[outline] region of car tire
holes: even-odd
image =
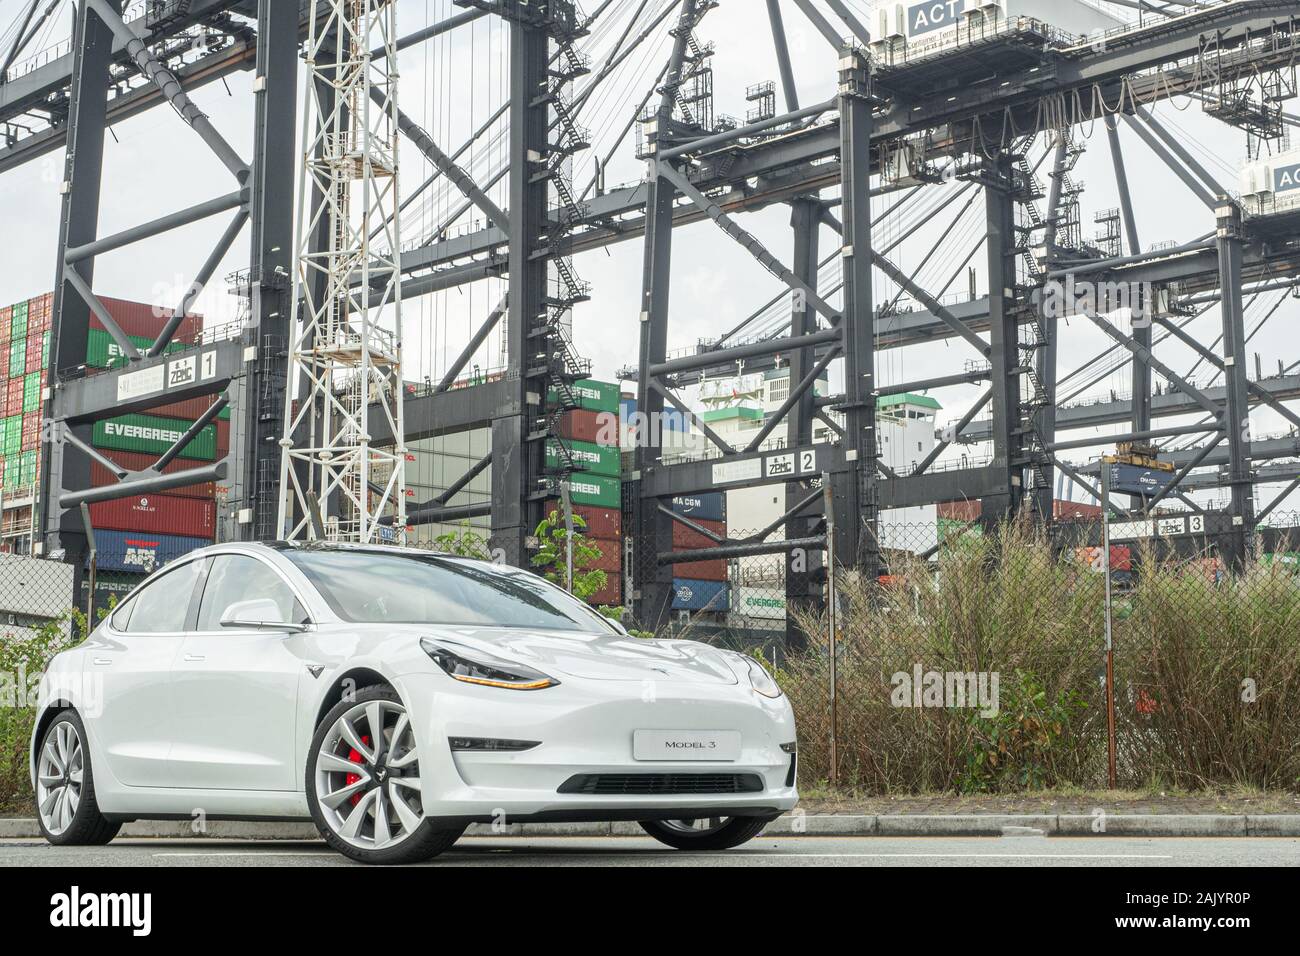
[[[683,850],[708,851],[721,851],[735,848],[757,837],[775,816],[722,818],[721,824],[707,829],[696,830],[687,825],[688,821],[641,821],[640,825],[650,836],[671,847]]]
[[[372,704],[384,709],[380,724],[393,713],[404,714],[404,705],[395,690],[387,685],[373,685],[336,704],[317,727],[309,750],[305,776],[306,791],[312,819],[327,844],[340,853],[359,862],[381,865],[400,865],[426,861],[449,849],[464,832],[464,826],[449,828],[436,826],[433,820],[425,819],[404,834],[398,843],[369,848],[345,837],[337,826],[339,822],[338,812],[322,806],[320,790],[323,779],[338,787],[338,772],[325,769],[318,775],[323,749],[334,748],[325,757],[326,761],[339,756],[337,749],[349,746],[338,739],[336,729],[342,719],[351,713],[381,713],[370,708]],[[368,801],[373,790],[380,791],[368,805],[372,835],[370,842],[376,842],[376,801],[396,810],[393,801],[402,798],[393,782],[369,785],[374,768],[362,760],[357,764],[363,768],[368,780],[349,783],[351,776],[345,777],[345,785],[354,787],[361,783],[371,787],[362,793]],[[357,799],[348,813],[362,811],[361,803]],[[386,732],[396,733],[396,728],[385,724]],[[364,739],[369,740],[370,733],[367,725]],[[382,757],[388,756],[380,749],[375,753]],[[359,833],[356,839],[365,840]],[[405,733],[413,733],[408,726]]]
[[[43,735],[36,756],[38,778],[34,801],[38,825],[44,838],[54,846],[101,846],[110,842],[118,833],[122,824],[108,819],[100,812],[96,798],[87,736],[83,722],[75,710],[67,709],[58,713]]]

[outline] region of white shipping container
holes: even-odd
[[[733,591],[732,615],[751,619],[785,621],[787,612],[787,601],[784,593],[776,588],[759,588],[747,586],[736,586]]]
[[[927,52],[992,33],[1013,24],[1019,18],[1033,19],[1075,36],[1084,37],[1124,26],[1127,22],[1083,0],[909,0],[903,3],[891,2],[877,4],[877,19],[880,29],[877,47],[895,37],[906,37],[912,55]]]
[[[1300,197],[1300,150],[1295,150],[1282,154],[1269,162],[1270,175],[1270,189],[1278,197],[1279,201],[1285,196],[1289,199],[1293,197]]]
[[[1293,150],[1282,154],[1246,164],[1243,168],[1241,176],[1241,189],[1243,198],[1256,201],[1261,211],[1266,213],[1280,209],[1288,209],[1300,206],[1300,150]]]

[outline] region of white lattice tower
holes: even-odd
[[[286,540],[328,539],[362,543],[404,539],[406,521],[405,452],[401,363],[401,229],[398,163],[396,17],[394,0],[311,0],[304,119],[304,158],[298,196],[298,247],[286,430],[282,440],[280,530]],[[375,448],[368,424],[377,413],[396,440],[391,448]]]

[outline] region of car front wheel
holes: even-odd
[[[371,686],[334,706],[318,727],[309,752],[306,771],[306,789],[313,821],[328,844],[343,854],[362,863],[399,864],[425,861],[451,847],[463,832],[463,828],[439,829],[425,815],[421,795],[420,756],[413,726],[398,694],[389,686]]]
[[[46,840],[52,844],[63,846],[95,846],[107,844],[118,834],[121,824],[109,821],[98,810],[85,728],[78,714],[72,710],[65,710],[58,715],[46,730],[37,753],[35,801],[39,827]]]
[[[666,845],[682,850],[715,851],[731,849],[748,842],[760,834],[773,817],[703,817],[690,819],[655,821],[643,821],[639,824],[648,834]]]

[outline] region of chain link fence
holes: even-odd
[[[0,813],[30,811],[30,785],[27,772],[28,747],[32,731],[38,686],[51,657],[80,640],[85,632],[84,602],[78,602],[74,589],[74,567],[64,562],[0,553]]]
[[[700,640],[761,656],[775,673],[798,714],[801,776],[807,786],[823,783],[870,793],[997,792],[1058,788],[1300,788],[1300,556],[1300,515],[1274,515],[1250,536],[1251,558],[1234,573],[1226,534],[1189,532],[1202,524],[1188,518],[1177,533],[1115,538],[1107,552],[1101,519],[1061,520],[1048,533],[1022,522],[991,529],[976,521],[881,522],[879,533],[882,577],[871,582],[849,567],[826,573],[823,551],[774,554],[673,566],[673,616],[657,633]],[[697,533],[674,528],[673,551],[698,550]],[[742,541],[750,532],[731,527],[727,538]],[[1116,521],[1110,529],[1122,536],[1135,530]]]

